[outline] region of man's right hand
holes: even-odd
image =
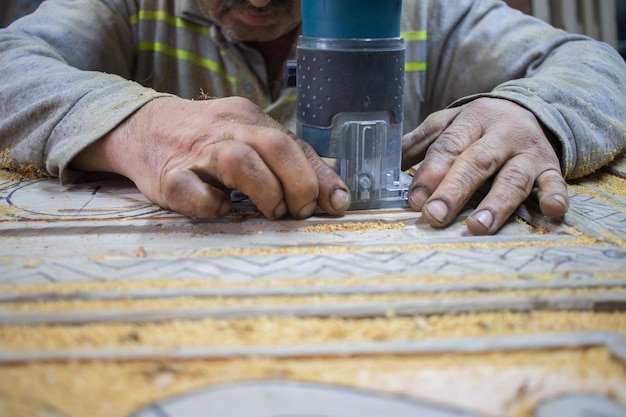
[[[107,135],[83,150],[72,162],[72,167],[79,170],[111,172],[123,175],[132,180],[143,194],[156,204],[194,218],[210,218],[229,214],[231,209],[230,190],[236,189],[246,194],[266,217],[273,219],[289,214],[297,218],[309,217],[318,205],[326,212],[333,215],[343,214],[351,203],[348,189],[335,172],[324,163],[310,146],[290,132],[247,99],[236,97],[197,101],[167,97],[155,99],[144,106]]]

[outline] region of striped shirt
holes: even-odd
[[[271,98],[264,61],[258,52],[229,38],[221,29],[200,13],[195,0],[46,0],[35,13],[18,20],[0,33],[0,150],[10,150],[10,160],[34,165],[66,180],[72,158],[111,130],[151,99],[172,94],[185,98],[245,96],[293,131],[295,124],[295,89],[285,88],[276,99]],[[560,143],[562,169],[565,177],[578,177],[590,173],[626,150],[626,67],[622,58],[609,46],[580,35],[567,34],[533,18],[508,8],[503,2],[492,0],[403,0],[401,31],[406,43],[404,132],[414,130],[429,114],[447,107],[460,105],[478,97],[493,97],[513,101],[530,110]]]

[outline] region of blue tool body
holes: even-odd
[[[302,0],[302,34],[298,43],[296,64],[292,65],[297,89],[297,134],[312,145],[321,157],[339,173],[350,189],[353,202],[350,209],[364,209],[406,205],[406,191],[411,179],[400,171],[403,109],[404,73],[404,42],[400,35],[401,0]]]

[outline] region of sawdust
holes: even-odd
[[[603,171],[599,171],[579,181],[568,184],[568,188],[579,194],[588,195],[616,209],[622,213],[625,209],[622,203],[605,195],[586,185],[589,182],[600,190],[611,195],[624,199],[626,199],[626,179],[624,179]]]
[[[529,232],[533,234],[546,235],[551,233],[551,231],[545,226],[535,226],[529,223],[525,220],[519,217],[515,218],[516,223],[528,230]]]
[[[568,391],[598,393],[624,401],[626,396],[622,390],[616,392],[615,387],[623,387],[626,380],[624,367],[603,348],[590,348],[468,354],[389,355],[355,357],[281,359],[257,358],[229,360],[147,361],[96,361],[42,362],[1,366],[3,376],[0,380],[0,394],[9,406],[27,402],[40,410],[53,410],[66,417],[127,417],[142,407],[204,388],[238,382],[262,380],[284,380],[317,383],[384,393],[465,408],[480,414],[507,417],[529,417],[533,414],[519,414],[520,408]],[[475,396],[479,387],[486,389]]]
[[[604,237],[607,241],[612,243],[619,247],[624,248],[626,248],[626,240],[619,237],[612,233],[610,233],[606,231],[602,231],[601,230],[600,235]]]
[[[238,219],[264,218],[261,212],[255,209],[238,210],[234,209],[231,212],[231,217]]]
[[[217,257],[238,257],[284,255],[318,255],[356,253],[385,253],[418,251],[422,250],[437,251],[443,251],[469,249],[511,249],[531,246],[535,248],[548,247],[589,246],[601,244],[607,244],[603,240],[580,234],[577,239],[556,241],[544,240],[529,241],[525,240],[495,241],[474,241],[451,243],[432,243],[376,246],[376,245],[349,246],[343,245],[326,245],[304,246],[232,248],[224,249],[204,249],[189,253],[160,253],[149,257],[153,259],[171,259]],[[124,255],[92,255],[90,260],[101,261],[119,259],[127,259],[131,257]]]
[[[159,278],[143,280],[80,281],[57,283],[33,284],[0,284],[0,294],[65,294],[114,291],[137,291],[158,289],[165,291],[204,289],[231,290],[244,289],[297,288],[306,287],[317,288],[321,291],[328,287],[347,287],[354,286],[374,288],[389,285],[405,285],[416,284],[420,285],[461,283],[465,284],[478,283],[514,282],[518,281],[525,282],[533,281],[542,282],[549,282],[561,279],[568,279],[571,274],[567,271],[560,273],[527,273],[522,275],[484,274],[460,276],[446,276],[442,275],[411,277],[388,274],[384,276],[372,278],[346,277],[339,279],[280,279],[249,281],[223,281],[215,278],[197,279],[175,279]],[[599,272],[594,275],[595,279],[608,280],[623,279],[623,272]]]
[[[626,179],[604,172],[600,171],[594,175],[595,180],[594,184],[603,190],[613,195],[617,196],[621,198],[626,199]]]
[[[51,176],[49,175],[35,166],[30,164],[18,164],[10,158],[10,149],[5,149],[4,151],[0,151],[0,180],[13,181],[18,181],[48,178]]]
[[[94,323],[80,326],[62,325],[0,326],[0,345],[4,351],[23,352],[70,350],[84,350],[108,348],[131,349],[143,347],[170,349],[181,347],[220,347],[227,348],[251,346],[285,346],[404,341],[438,338],[451,338],[581,332],[588,331],[602,331],[626,334],[626,313],[543,311],[535,311],[526,313],[504,312],[487,312],[463,314],[405,317],[390,316],[366,319],[269,317],[259,317],[223,320],[207,319],[192,321],[175,320],[167,322],[136,324],[110,323],[104,324]]]
[[[19,221],[19,218],[26,213],[22,207],[14,205],[10,205],[0,204],[0,218],[5,218],[0,221],[7,222],[5,221],[14,222]]]
[[[328,223],[313,225],[298,230],[298,232],[313,233],[325,233],[350,232],[357,232],[361,233],[369,231],[378,231],[394,229],[401,229],[405,228],[405,224],[401,222],[384,222],[380,220],[379,221],[335,223]]]

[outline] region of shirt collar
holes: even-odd
[[[176,17],[178,17],[197,24],[203,26],[210,26],[215,24],[207,18],[200,10],[197,4],[197,0],[179,0],[175,2],[175,9]]]
[[[198,25],[211,28],[211,33],[213,38],[221,42],[225,41],[234,44],[240,44],[240,42],[234,41],[221,27],[217,25],[203,14],[197,4],[197,0],[180,0],[175,2],[175,9],[176,17],[178,17]],[[218,37],[222,39],[216,39]]]

